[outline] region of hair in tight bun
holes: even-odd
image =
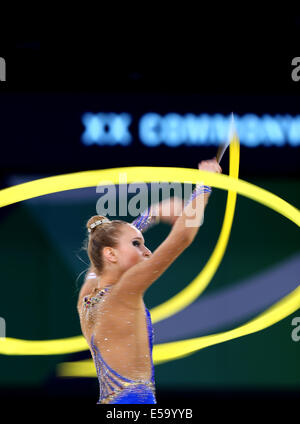
[[[102,273],[104,265],[102,254],[102,249],[105,247],[117,247],[119,238],[121,233],[122,226],[128,224],[126,221],[118,220],[109,220],[106,216],[96,215],[90,218],[87,222],[86,227],[89,233],[89,237],[87,243],[86,249],[90,260],[98,275]]]
[[[112,222],[107,218],[103,216],[97,215],[92,217],[88,220],[88,221],[86,225],[87,228],[89,233],[91,233],[96,226],[103,224]]]

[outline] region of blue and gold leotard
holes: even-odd
[[[98,348],[94,342],[94,335],[92,335],[90,344],[92,349],[100,388],[100,396],[97,404],[156,404],[155,384],[154,375],[154,368],[152,356],[154,333],[149,310],[145,306],[145,310],[147,321],[147,328],[149,341],[151,366],[152,371],[150,380],[132,380],[122,376],[110,367],[103,359]],[[154,207],[149,207],[138,217],[131,223],[143,232],[159,222],[159,217],[154,212]],[[100,301],[106,291],[106,287],[98,292],[96,296],[92,297],[86,296],[84,299],[84,307],[89,308]],[[95,278],[96,276],[93,272],[87,278]]]
[[[91,338],[91,346],[93,353],[100,389],[100,396],[97,404],[156,404],[155,390],[154,369],[152,354],[154,333],[149,310],[145,307],[145,311],[147,319],[147,328],[149,340],[151,365],[152,372],[150,380],[132,380],[124,377],[111,368],[103,359],[98,348],[94,342],[94,334]]]

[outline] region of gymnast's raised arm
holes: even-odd
[[[182,210],[182,214],[176,220],[169,235],[153,253],[145,260],[136,264],[123,273],[120,279],[114,288],[114,293],[124,299],[129,300],[130,303],[135,304],[137,297],[143,296],[144,293],[151,284],[155,282],[176,259],[193,241],[203,221],[203,216],[205,207],[209,198],[211,189],[206,186],[198,186],[193,195]],[[201,162],[198,167],[201,170],[222,173],[221,168],[215,158],[211,160]]]
[[[183,200],[178,197],[172,197],[172,198],[164,200],[145,209],[137,218],[133,220],[131,224],[144,233],[151,228],[152,228],[160,222],[164,222],[173,225],[182,211],[184,204]],[[79,309],[81,306],[81,301],[84,296],[88,295],[99,286],[100,279],[101,277],[97,274],[97,270],[91,265],[86,273],[85,278],[78,297],[79,298],[78,307]]]

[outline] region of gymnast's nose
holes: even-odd
[[[145,257],[148,258],[152,255],[152,253],[149,249],[145,247],[144,254]]]

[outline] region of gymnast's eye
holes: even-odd
[[[141,243],[137,240],[134,240],[133,243],[134,246],[139,246],[140,244]]]

